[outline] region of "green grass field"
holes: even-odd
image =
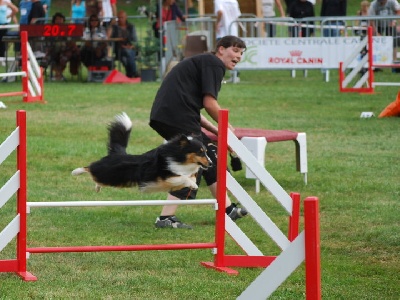
[[[400,274],[399,193],[398,153],[400,146],[398,135],[399,118],[382,118],[360,119],[361,111],[373,111],[376,115],[397,96],[397,87],[378,87],[372,95],[342,94],[338,92],[337,78],[334,71],[328,84],[323,81],[320,71],[310,71],[308,77],[291,78],[288,71],[244,71],[241,75],[241,84],[223,84],[219,101],[223,107],[230,109],[230,120],[234,126],[276,129],[287,129],[308,133],[309,185],[304,185],[301,175],[296,171],[293,142],[274,143],[267,146],[266,168],[287,192],[299,192],[303,198],[316,195],[320,200],[322,291],[323,299],[398,299]],[[108,85],[70,81],[62,83],[45,83],[45,97],[48,104],[23,103],[19,97],[1,99],[8,107],[0,111],[0,142],[15,129],[15,110],[26,109],[28,118],[28,201],[165,199],[165,194],[141,194],[135,189],[122,189],[105,188],[97,195],[89,176],[71,177],[70,171],[106,154],[106,124],[118,113],[125,110],[135,123],[128,152],[141,153],[160,144],[162,140],[148,125],[149,110],[159,83],[125,84]],[[178,251],[42,254],[32,254],[28,262],[28,270],[38,277],[38,282],[24,282],[12,273],[0,273],[0,299],[158,299],[164,297],[172,299],[235,299],[263,270],[258,268],[241,268],[239,276],[229,276],[200,266],[200,261],[213,261],[211,250],[184,250]],[[160,211],[160,207],[66,208],[33,209],[28,218],[28,246],[112,245],[211,242],[213,235],[214,214],[211,208],[200,206],[181,206],[177,216],[194,226],[194,230],[156,230],[153,224]],[[287,229],[287,215],[264,188],[258,195],[254,191],[254,181],[246,178],[243,170],[233,175],[282,230]],[[305,299],[304,264],[281,285],[270,299]],[[266,255],[279,255],[279,250],[249,217],[237,222],[243,230]],[[11,155],[0,167],[0,187],[15,172],[15,156]],[[0,210],[0,228],[4,228],[15,214],[14,201],[10,201]],[[386,70],[377,74],[377,81],[397,81],[399,76]],[[14,258],[15,241],[0,252],[0,259]],[[20,82],[1,84],[1,92],[20,90]],[[227,254],[244,254],[228,237]],[[210,198],[208,191],[202,184],[198,198]]]
[[[230,110],[230,121],[234,126],[269,129],[287,129],[307,133],[308,161],[308,184],[304,185],[302,177],[295,169],[294,143],[290,142],[268,144],[266,155],[266,168],[287,192],[299,192],[302,199],[315,195],[320,201],[322,299],[398,300],[400,293],[400,243],[399,136],[399,118],[381,118],[359,119],[362,111],[373,111],[376,116],[397,97],[398,87],[378,87],[373,94],[339,94],[337,73],[332,71],[330,82],[323,82],[320,70],[309,71],[306,79],[297,71],[297,78],[291,78],[288,71],[242,71],[240,84],[223,84],[219,99],[221,106]],[[62,83],[45,82],[45,97],[47,104],[23,103],[20,97],[1,98],[8,108],[0,110],[0,144],[15,128],[15,112],[20,109],[27,110],[28,128],[28,201],[109,200],[132,200],[165,199],[165,193],[143,194],[134,189],[105,188],[97,194],[89,176],[71,177],[71,171],[105,155],[107,138],[106,125],[115,115],[125,110],[132,119],[134,125],[128,152],[138,154],[157,146],[163,141],[148,125],[150,108],[159,83],[105,85],[70,79]],[[89,253],[32,254],[28,261],[28,270],[39,278],[37,282],[25,282],[13,273],[0,273],[0,299],[205,299],[235,299],[264,270],[259,268],[237,268],[239,276],[231,276],[201,267],[200,262],[213,260],[211,250],[181,250],[177,251],[156,251]],[[209,206],[181,206],[177,217],[194,226],[194,230],[158,230],[153,226],[161,207],[59,208],[33,209],[28,216],[28,246],[120,245],[211,242],[214,234],[214,212]],[[258,195],[254,190],[254,180],[246,179],[244,170],[232,174],[279,227],[286,232],[288,218],[283,209],[264,188]],[[305,277],[303,263],[274,293],[269,299],[305,299]],[[238,225],[266,255],[279,255],[279,249],[259,228],[252,218],[238,220]],[[0,188],[14,174],[16,167],[14,153],[0,165]],[[0,211],[0,231],[13,219],[16,209],[14,196]],[[399,82],[399,75],[386,70],[375,74],[377,81]],[[0,254],[0,260],[15,258],[15,243],[14,239]],[[69,1],[53,1],[52,13],[59,10],[68,15]],[[0,83],[0,92],[21,90],[21,83]],[[244,254],[228,236],[226,244],[228,254]],[[118,6],[135,14],[139,0],[127,4],[121,0]],[[211,198],[203,182],[197,198]],[[351,1],[348,6],[349,15],[358,9],[359,3]]]

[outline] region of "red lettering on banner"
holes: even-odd
[[[295,58],[291,57],[271,57],[269,58],[268,59],[268,63],[275,64],[298,64],[315,65],[322,64],[323,62],[323,58],[307,58],[299,57]]]
[[[284,57],[270,57],[268,61],[269,63],[280,64],[294,64],[294,62],[292,58]]]
[[[323,59],[321,58],[298,58],[296,62],[299,64],[321,64],[323,63]]]

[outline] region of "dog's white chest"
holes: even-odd
[[[168,169],[173,173],[179,175],[183,175],[188,176],[198,172],[199,166],[199,165],[193,163],[187,164],[183,164],[175,162],[171,160],[169,160]]]

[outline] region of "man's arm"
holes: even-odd
[[[208,94],[206,94],[203,99],[203,104],[204,108],[210,117],[216,122],[218,122],[218,113],[221,108],[218,103],[216,99],[212,96]],[[213,125],[208,128],[205,126],[209,126],[207,123],[213,124],[207,120],[207,122],[203,121],[205,120],[204,116],[201,116],[201,126],[217,135],[218,129]],[[234,129],[229,123],[228,126],[233,132],[235,130]],[[202,122],[204,122],[204,127]]]

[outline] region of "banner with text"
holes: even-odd
[[[353,53],[354,49],[360,42],[360,37],[314,37],[310,38],[242,38],[246,43],[247,48],[243,55],[242,60],[238,65],[238,69],[317,69],[324,68],[335,69],[339,68],[339,62],[343,62]],[[393,37],[373,37],[373,56],[374,64],[387,65],[392,64],[393,56]],[[361,60],[361,54],[359,54],[355,60],[349,67],[353,67],[357,65],[357,61]]]

